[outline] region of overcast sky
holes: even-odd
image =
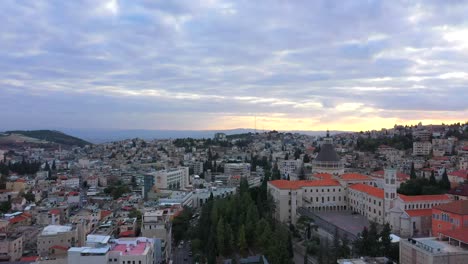
[[[29,1],[1,0],[0,5],[0,109],[3,113],[0,125],[2,129],[75,128],[147,129],[221,129],[254,127],[255,115],[258,128],[286,130],[358,130],[378,129],[399,124],[466,122],[468,117],[468,1],[458,1],[301,1],[227,1],[217,0],[195,1],[146,0]]]

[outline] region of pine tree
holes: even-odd
[[[245,232],[245,228],[242,224],[239,230],[238,239],[238,246],[241,253],[243,256],[246,252],[247,248],[247,244]]]
[[[386,223],[383,227],[382,231],[380,232],[381,250],[384,254],[384,256],[388,256],[391,245],[391,239],[390,235],[391,233],[391,229],[389,223]]]
[[[435,178],[435,174],[433,169],[431,172],[430,180],[430,184],[435,186],[437,183]]]
[[[226,253],[225,242],[225,227],[223,217],[220,217],[219,221],[218,222],[216,231],[217,243],[218,254],[220,255],[224,255]]]
[[[416,179],[416,175],[414,166],[414,162],[412,162],[411,165],[410,175],[410,179]]]
[[[450,191],[451,185],[446,171],[445,169],[443,175],[442,173],[442,178],[440,182],[440,184],[441,188],[448,191],[449,189]]]

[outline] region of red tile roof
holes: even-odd
[[[126,230],[128,231],[120,232],[119,236],[122,237],[131,237],[135,236],[135,231],[131,230]]]
[[[432,214],[432,209],[421,209],[417,210],[406,210],[406,212],[410,217],[427,216],[431,216]]]
[[[459,171],[454,171],[447,174],[450,176],[454,176],[459,177],[465,179],[467,179],[468,181],[468,170],[457,170]]]
[[[303,180],[295,181],[279,180],[275,180],[268,182],[277,188],[282,189],[298,189],[304,187],[309,187],[330,186],[340,186],[339,182],[336,180],[330,179],[327,179],[323,180]]]
[[[353,180],[372,180],[367,176],[362,174],[354,173],[346,173],[348,174],[343,174],[341,177],[341,179],[346,181],[348,180],[352,181]]]
[[[354,184],[349,187],[349,188],[357,191],[364,192],[375,197],[382,199],[384,198],[384,190],[382,189],[367,185],[359,183],[358,184]]]
[[[409,175],[404,173],[398,172],[397,173],[397,180],[401,182],[404,181],[408,180],[410,177]],[[382,170],[378,171],[372,172],[372,175],[376,177],[383,178],[384,176],[384,172],[385,171]]]
[[[39,256],[25,256],[27,257],[23,257],[19,260],[22,262],[34,262],[38,260],[39,258]]]
[[[51,209],[49,212],[50,214],[55,215],[59,215],[60,214],[60,210],[58,209]]]
[[[434,209],[438,209],[439,210],[457,214],[464,215],[468,215],[468,200],[458,200],[460,201],[456,201],[449,203],[445,204],[441,204],[437,206],[434,207]]]
[[[442,234],[449,237],[460,241],[464,243],[468,244],[468,228],[463,228],[461,229],[452,230],[440,231]]]
[[[26,220],[26,217],[24,217],[21,215],[14,217],[10,219],[9,218],[9,223],[12,224],[14,224],[22,222]]]
[[[100,220],[101,220],[108,216],[112,214],[112,211],[105,210],[101,210],[100,213]]]
[[[428,201],[432,201],[447,200],[451,200],[449,196],[445,194],[439,195],[421,195],[409,196],[401,194],[398,194],[399,197],[405,202],[409,202]]]
[[[62,246],[58,245],[55,245],[50,248],[55,249],[66,251],[68,251],[69,248],[67,247]]]
[[[452,195],[463,196],[468,196],[468,184],[465,184],[458,186],[450,190],[448,193]]]

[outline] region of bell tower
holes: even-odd
[[[390,168],[386,168],[384,171],[384,212],[385,222],[390,222],[390,217],[389,212],[390,214],[390,210],[394,205],[394,201],[397,196],[397,187],[396,180],[397,172],[395,168],[391,167]]]

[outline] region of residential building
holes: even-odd
[[[224,174],[227,176],[236,176],[249,177],[251,172],[251,167],[250,163],[227,163],[225,164],[224,165]]]
[[[417,142],[413,142],[413,156],[425,156],[430,154],[432,150],[432,146],[431,142],[427,141],[415,141]]]
[[[446,235],[442,234],[440,240],[434,237],[418,238],[409,238],[400,240],[400,264],[407,264],[419,263],[430,264],[441,264],[450,263],[465,264],[468,258],[468,233],[466,229],[463,233],[454,234],[452,233]]]
[[[73,247],[68,250],[67,264],[100,264],[104,263],[109,264],[151,264],[155,263],[154,258],[154,241],[151,239],[143,237],[133,238],[110,239],[110,236],[88,235],[86,246],[82,247]]]
[[[0,260],[1,262],[6,261],[10,262],[19,261],[23,253],[23,236],[22,234],[18,234],[0,233]]]
[[[189,167],[179,167],[177,168],[173,168],[165,170],[161,170],[154,173],[155,180],[154,184],[157,188],[164,189],[177,189],[186,188],[190,185],[189,178]]]
[[[161,255],[163,259],[168,260],[170,257],[171,252],[172,236],[172,228],[169,217],[164,210],[157,210],[155,211],[150,211],[144,212],[142,219],[142,223],[141,232],[142,236],[154,239],[161,239]]]
[[[56,249],[65,248],[67,249],[74,246],[79,246],[84,240],[84,235],[83,231],[79,227],[80,225],[71,226],[59,225],[47,225],[37,237],[37,251],[40,256],[54,255],[58,252],[55,252]]]

